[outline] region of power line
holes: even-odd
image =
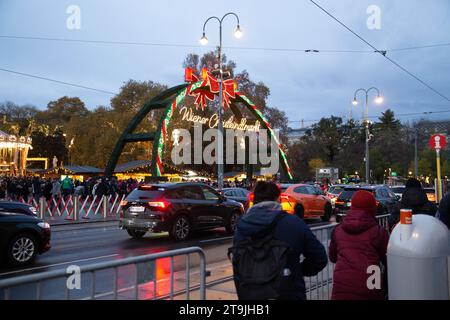
[[[329,16],[361,40],[377,52],[379,53],[385,58],[393,64],[412,77],[431,90],[443,98],[448,101],[450,101],[450,98],[449,98],[418,77],[396,62],[384,54],[374,46],[342,22],[322,7],[315,2],[314,0],[310,0],[310,1]]]
[[[268,51],[297,52],[314,53],[380,53],[384,55],[388,52],[414,50],[428,48],[441,47],[450,46],[450,43],[438,43],[440,44],[435,44],[392,49],[378,50],[361,50],[339,49],[315,49],[285,48],[255,47],[223,46],[227,49],[245,50]],[[100,40],[71,39],[65,38],[39,37],[22,36],[4,35],[0,35],[0,38],[10,39],[33,40],[48,41],[67,42],[71,42],[93,44],[118,45],[154,46],[159,47],[171,47],[194,48],[205,48],[205,46],[198,45],[180,44],[159,43],[145,42],[116,41]],[[206,46],[206,48],[216,48],[213,46]]]
[[[387,50],[390,52],[399,51],[405,51],[412,50],[429,48],[442,47],[450,46],[450,43],[441,43],[439,44],[434,44],[428,45],[416,46],[401,48],[391,49]]]
[[[426,111],[422,112],[408,113],[397,114],[394,116],[398,117],[405,116],[424,115],[434,114],[445,113],[450,113],[450,110],[440,110],[438,111]],[[318,122],[321,120],[319,119],[317,120],[290,120],[287,122],[293,123],[312,122]],[[379,118],[379,116],[369,116],[368,118],[374,119],[375,118]]]
[[[2,68],[0,68],[0,71],[19,75],[28,77],[47,81],[65,85],[89,90],[108,94],[113,95],[117,95],[117,93],[101,89],[99,89],[82,85],[66,82],[49,78],[35,75],[27,73],[20,72],[8,69]]]

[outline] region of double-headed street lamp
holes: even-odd
[[[365,146],[365,154],[366,176],[366,183],[369,184],[370,182],[370,175],[369,152],[369,144],[370,136],[369,132],[368,109],[368,95],[371,90],[373,90],[377,92],[377,96],[375,100],[376,104],[381,104],[383,101],[383,99],[378,88],[374,87],[370,87],[372,88],[366,89],[360,88],[355,91],[354,96],[352,103],[353,105],[357,105],[359,101],[355,98],[359,92],[364,92],[365,94],[365,108],[364,117],[366,137]]]
[[[205,32],[205,28],[208,21],[213,20],[217,20],[219,23],[219,35],[218,58],[218,66],[217,66],[219,73],[219,92],[218,115],[218,141],[217,148],[218,170],[218,186],[219,190],[223,190],[223,176],[224,172],[223,155],[223,109],[222,104],[223,84],[223,76],[224,72],[221,60],[222,46],[222,22],[226,17],[231,15],[235,17],[237,21],[237,26],[235,30],[234,34],[236,38],[241,38],[243,34],[240,28],[239,23],[239,17],[234,12],[229,12],[220,19],[214,15],[206,20],[203,26],[203,34],[200,40],[201,45],[206,45],[208,42]]]

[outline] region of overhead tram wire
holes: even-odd
[[[40,76],[22,72],[12,70],[3,68],[0,68],[0,72],[1,71],[18,75],[37,79],[65,85],[84,89],[94,91],[111,95],[117,95],[118,93],[96,88],[86,86],[78,84],[72,83],[67,82],[49,78],[47,77]]]
[[[411,72],[384,54],[374,46],[354,31],[338,19],[325,9],[318,4],[313,0],[308,0],[320,9],[337,22],[373,49],[375,52],[379,53],[386,59],[406,73],[412,77],[432,91],[444,99],[450,102],[450,98],[449,98],[440,92]]]
[[[243,50],[268,51],[291,52],[318,53],[380,53],[384,55],[389,52],[414,50],[428,48],[443,47],[450,46],[450,43],[441,43],[435,44],[390,49],[380,50],[362,50],[340,49],[317,49],[311,48],[307,49],[293,48],[281,48],[259,47],[247,47],[231,46],[223,47],[228,49]],[[161,43],[143,42],[120,41],[100,40],[76,39],[45,37],[17,36],[11,35],[0,35],[0,38],[8,39],[31,40],[45,41],[68,42],[92,44],[115,45],[127,45],[144,46],[167,47],[198,48],[205,48],[204,46],[197,45]],[[215,48],[216,47],[210,46],[206,48]]]
[[[450,110],[440,110],[438,111],[428,111],[412,113],[408,113],[396,114],[396,118],[399,117],[406,116],[425,115],[433,114],[446,113],[450,113]],[[319,119],[317,120],[290,120],[287,122],[292,123],[313,122],[318,122],[321,120]],[[379,116],[370,116],[367,118],[376,119],[374,118],[379,118]]]

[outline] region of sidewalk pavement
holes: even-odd
[[[206,300],[237,300],[236,290],[232,276],[233,276],[232,263],[226,260],[215,263],[208,264],[207,269],[211,273],[206,279],[207,286],[206,291]],[[200,293],[198,289],[190,292],[189,298],[192,300],[200,300]],[[191,276],[191,280],[195,283],[199,283],[199,274],[197,273]],[[186,294],[182,294],[173,298],[175,300],[186,300]],[[182,288],[186,283],[185,279],[177,279],[178,284]]]

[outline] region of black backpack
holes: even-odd
[[[228,259],[231,257],[234,275],[234,280],[238,297],[241,300],[289,299],[291,295],[293,282],[292,277],[293,270],[287,269],[291,248],[287,243],[279,240],[274,237],[274,232],[276,225],[287,213],[280,213],[276,218],[268,231],[263,235],[242,240],[234,243],[234,246],[228,249]]]

